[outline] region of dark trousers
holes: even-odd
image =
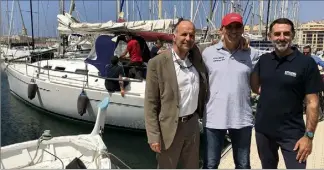
[[[158,169],[175,169],[179,167],[185,169],[199,169],[199,154],[200,134],[198,120],[198,116],[196,113],[193,117],[186,122],[181,122],[179,121],[177,129],[175,136],[171,145],[167,150],[162,148],[161,153],[157,153]]]
[[[223,149],[224,145],[225,136],[227,131],[226,129],[216,129],[204,128],[204,158],[203,169],[217,169],[219,165],[221,157],[221,153]],[[247,127],[239,129],[228,129],[232,144],[233,156],[235,165],[235,169],[250,169],[250,151],[251,139],[252,127]]]
[[[287,139],[281,138],[276,138],[268,136],[262,133],[256,132],[256,140],[259,157],[261,161],[262,167],[262,169],[277,169],[279,159],[278,152],[279,146],[281,149],[282,153],[285,163],[287,169],[305,169],[306,167],[306,162],[299,163],[296,159],[297,153],[297,151],[293,151],[293,149],[299,138],[293,139],[285,138]]]
[[[142,80],[144,76],[143,71],[143,63],[141,62],[132,62],[130,61],[124,68],[125,72],[129,78],[133,78]]]

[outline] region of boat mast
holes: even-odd
[[[152,2],[153,1],[149,0],[149,20],[152,20]]]
[[[225,15],[225,5],[226,1],[224,0],[222,2],[222,17],[221,17],[222,19]]]
[[[158,19],[162,19],[162,0],[158,0]]]
[[[255,1],[252,1],[252,11],[253,9],[252,15],[250,19],[251,19],[251,22],[250,33],[253,34],[254,23],[255,19],[255,11],[256,13],[255,6]]]
[[[3,24],[2,19],[2,12],[0,12],[0,17],[1,29],[0,27],[1,31],[0,29],[0,35],[3,35],[4,32],[3,31],[2,22]],[[2,11],[1,8],[2,10],[1,6],[1,2],[0,5],[0,11]]]
[[[63,46],[62,52],[62,56],[64,59],[65,51],[65,45],[67,41],[67,36],[64,34],[60,35],[60,36],[62,40],[62,48]],[[61,0],[60,3],[60,12],[62,15],[66,15],[65,14],[64,8],[65,8],[64,4],[64,0]],[[61,47],[61,42],[60,45]],[[59,52],[61,51],[60,49]]]
[[[69,13],[72,17],[72,12],[74,11],[75,7],[75,5],[74,0],[71,0],[69,12]]]
[[[137,20],[136,19],[135,10],[135,0],[133,0],[132,11],[133,21]]]
[[[126,20],[129,21],[129,5],[128,0],[126,0]]]
[[[64,15],[64,0],[61,0],[60,3],[60,13]]]
[[[275,0],[274,11],[274,15],[273,19],[274,21],[277,17],[277,12],[278,0]]]
[[[6,13],[7,17],[7,32],[9,32],[9,25],[10,21],[9,17],[10,19],[9,14],[9,9],[8,0],[5,2],[7,2],[6,5],[7,9]]]
[[[34,42],[34,37],[33,22],[33,15],[32,4],[32,0],[30,0],[30,11],[31,9],[30,13],[31,19],[31,24],[32,38],[32,49],[33,51],[35,47]]]
[[[270,0],[268,0],[267,14],[266,25],[266,26],[265,30],[266,28],[265,32],[266,30],[265,36],[265,40],[267,40],[268,35],[267,37],[268,31],[268,26],[269,18],[270,4]]]
[[[174,15],[173,19],[176,19],[177,15],[177,12],[176,5],[174,5],[174,13],[173,11]]]
[[[23,16],[21,11],[20,2],[21,1],[17,0],[19,11],[21,17],[22,23],[22,28],[23,26],[22,31],[22,35],[27,35],[27,30],[24,23]]]
[[[14,8],[15,0],[13,0],[12,3],[11,16],[9,28],[8,43],[8,49],[12,48],[11,47],[11,43],[10,39],[12,27],[13,19],[13,12]]]
[[[120,1],[119,0],[115,1],[118,2],[116,4],[117,8],[116,19],[117,22],[119,17],[120,11]]]
[[[260,16],[259,23],[259,35],[263,36],[262,35],[263,18],[263,0],[259,0],[259,18]]]
[[[193,19],[194,15],[193,17],[194,7],[194,0],[191,0],[190,7],[190,18],[192,22],[194,22]]]

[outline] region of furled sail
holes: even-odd
[[[57,15],[58,21],[58,30],[60,34],[69,34],[73,33],[88,34],[106,34],[118,32],[123,31],[151,31],[164,32],[172,30],[173,24],[177,23],[178,19],[171,19],[149,20],[134,21],[124,22],[116,22],[110,21],[103,23],[82,23],[77,20],[72,16],[67,13],[63,14],[65,15],[61,14]]]

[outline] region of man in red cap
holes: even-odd
[[[217,169],[220,162],[221,154],[227,130],[231,139],[233,151],[233,155],[236,169],[250,169],[250,152],[251,136],[253,124],[253,120],[252,109],[250,99],[251,94],[250,81],[250,75],[256,62],[258,61],[259,55],[256,49],[243,47],[245,42],[243,36],[244,28],[241,14],[235,13],[229,13],[223,19],[221,29],[222,40],[216,44],[206,48],[202,54],[203,59],[208,70],[209,85],[210,91],[210,95],[206,105],[206,111],[203,118],[204,134],[204,160],[203,169]]]

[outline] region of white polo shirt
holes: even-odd
[[[172,55],[174,63],[177,80],[178,84],[179,92],[179,107],[180,111],[179,116],[180,117],[188,115],[193,114],[197,108],[198,104],[199,84],[199,75],[195,68],[192,64],[187,57],[183,60],[182,61],[176,53],[175,53],[173,49],[172,50]],[[188,68],[180,68],[180,64],[181,65],[185,67],[190,67]]]
[[[246,51],[242,50],[238,50],[232,54],[223,48],[222,42],[206,48],[202,53],[203,59],[208,70],[210,91],[210,96],[206,106],[206,112],[203,119],[203,123],[204,127],[216,129],[231,129],[229,128],[238,129],[253,125],[253,119],[251,103],[250,99],[251,95],[250,79],[250,75],[259,58],[259,54],[257,50],[252,48]]]

